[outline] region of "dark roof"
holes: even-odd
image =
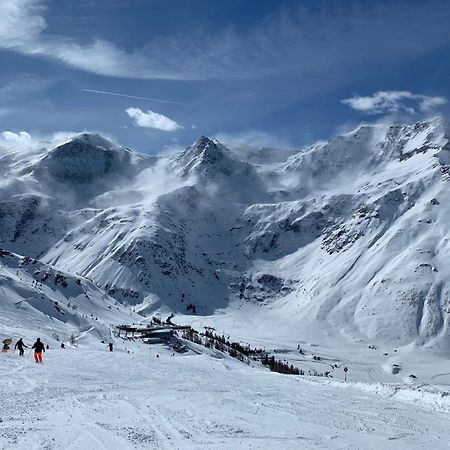
[[[178,330],[189,329],[192,327],[188,326],[165,325],[160,325],[156,326],[150,325],[145,327],[141,326],[129,325],[118,325],[116,328],[121,331],[130,332],[145,333],[166,330]]]

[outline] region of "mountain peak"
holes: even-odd
[[[120,147],[98,134],[96,133],[81,133],[70,137],[66,141],[60,142],[53,146],[50,151],[56,150],[60,152],[69,150],[73,151],[90,149],[94,150],[96,149],[106,151],[113,149],[121,148]]]
[[[216,140],[212,140],[204,135],[199,138],[175,159],[176,165],[181,166],[181,171],[183,175],[194,173],[207,176],[216,175],[220,173],[227,175],[231,174],[236,164],[243,163],[239,161],[234,161],[228,149]]]
[[[102,176],[109,172],[112,168],[129,159],[130,155],[129,151],[111,142],[97,134],[83,133],[72,137],[67,141],[54,146],[34,165],[35,173],[42,174],[47,174],[62,181],[69,181],[88,182],[99,176]]]
[[[199,137],[194,144],[194,145],[200,147],[198,148],[203,147],[211,145],[216,145],[216,143],[220,142],[215,139],[211,139],[205,135],[203,135]]]
[[[203,160],[210,163],[214,163],[223,159],[224,157],[224,149],[226,152],[226,148],[217,140],[212,140],[205,136],[201,136],[189,149],[193,149],[193,152],[197,153],[201,156]]]

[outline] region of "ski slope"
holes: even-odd
[[[0,448],[121,448],[361,448],[448,448],[450,320],[450,266],[449,223],[450,126],[442,117],[410,124],[369,125],[302,149],[283,151],[226,145],[203,136],[179,155],[143,156],[94,134],[83,134],[59,141],[38,143],[27,149],[12,147],[0,149],[0,336],[24,339],[28,345],[39,335],[50,345],[43,367],[9,353],[0,355],[1,395]],[[201,330],[206,326],[238,343],[259,347],[306,372],[307,376],[282,376],[259,365],[249,366],[205,349],[174,356],[165,348],[115,340],[117,352],[106,352],[106,342],[113,340],[113,326],[126,323],[149,323],[153,315]],[[71,340],[77,344],[62,351],[59,344]],[[332,379],[307,375],[329,372]],[[348,383],[343,383],[343,367],[348,367]]]
[[[380,384],[354,383],[311,377],[299,377],[276,374],[262,368],[251,367],[227,358],[219,358],[204,354],[172,355],[165,347],[120,341],[112,354],[92,339],[83,339],[77,348],[52,348],[45,353],[43,366],[37,365],[28,357],[24,359],[11,354],[0,357],[1,397],[0,448],[5,449],[228,449],[272,449],[278,446],[288,449],[341,448],[390,449],[448,448],[450,400],[442,392]]]

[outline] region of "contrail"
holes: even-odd
[[[137,99],[154,102],[183,105],[186,103],[179,102],[166,100],[150,98],[137,96],[128,95],[124,94],[105,91],[96,90],[88,89],[80,89],[83,91],[98,94],[102,94],[116,96],[128,98]]]

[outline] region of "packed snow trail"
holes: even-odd
[[[433,407],[432,403],[422,405],[379,391],[376,385],[344,383],[325,379],[278,375],[261,368],[250,367],[230,359],[219,360],[205,355],[172,355],[168,350],[160,346],[149,347],[138,343],[118,343],[118,349],[112,353],[92,342],[89,347],[85,344],[78,348],[50,349],[44,354],[44,365],[37,365],[30,359],[11,354],[0,354],[0,411],[0,449],[248,449],[252,448],[271,449],[280,446],[287,449],[310,448],[449,448],[449,413]]]

